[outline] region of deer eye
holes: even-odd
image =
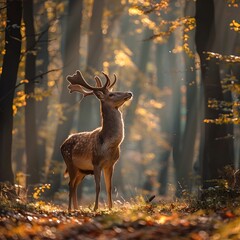
[[[113,97],[114,95],[115,94],[111,93],[110,92],[109,97]]]

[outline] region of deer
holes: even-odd
[[[69,92],[79,92],[85,97],[93,94],[100,102],[101,126],[92,131],[86,132],[81,132],[70,135],[63,143],[61,146],[61,152],[66,165],[65,176],[69,174],[69,198],[68,211],[71,212],[73,203],[74,210],[78,210],[77,192],[77,188],[86,175],[94,175],[96,191],[94,210],[95,212],[98,208],[101,174],[103,170],[108,202],[108,208],[111,209],[113,205],[112,200],[112,179],[114,167],[120,156],[120,146],[124,138],[124,124],[122,115],[120,108],[122,105],[133,97],[132,92],[111,91],[117,80],[115,73],[113,82],[106,73],[102,72],[106,79],[105,85],[98,76],[93,77],[97,85],[94,86],[90,85],[84,78],[81,72],[78,69],[75,74],[67,76],[67,80],[70,84],[68,86]]]

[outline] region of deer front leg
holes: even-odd
[[[98,208],[98,202],[99,198],[100,186],[101,170],[102,169],[98,166],[94,166],[94,174],[96,189],[96,194],[95,203],[94,210],[95,212]]]
[[[108,201],[108,206],[110,210],[112,207],[112,182],[113,166],[105,168],[104,169],[104,176],[106,189],[107,193]]]

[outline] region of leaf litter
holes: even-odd
[[[192,208],[185,202],[178,201],[169,203],[160,201],[147,203],[142,201],[134,201],[121,204],[115,202],[115,207],[110,211],[105,208],[103,208],[95,212],[88,208],[81,207],[80,210],[69,213],[58,206],[49,204],[42,202],[28,205],[8,208],[0,205],[0,240],[17,239],[97,239],[101,240],[108,239],[145,239],[176,239],[181,240],[188,239],[197,240],[240,239],[240,207],[225,207],[217,210]]]

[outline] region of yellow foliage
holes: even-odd
[[[157,101],[153,99],[152,98],[149,102],[149,105],[157,109],[162,109],[165,105],[165,103]]]
[[[145,17],[141,19],[141,23],[142,22],[144,26],[146,26],[150,29],[154,30],[156,27],[156,23],[151,20],[147,17]]]
[[[174,54],[182,52],[184,50],[186,50],[182,47],[184,46],[176,46],[172,51]]]
[[[55,85],[55,81],[48,81],[48,87],[53,87]]]
[[[130,56],[132,55],[128,52],[121,50],[116,50],[114,51],[115,57],[115,63],[120,66],[122,67],[125,66],[133,66],[133,63]]]
[[[234,20],[230,23],[231,30],[233,30],[237,32],[240,32],[240,23],[239,23]]]
[[[207,54],[207,60],[209,60],[213,58],[218,59],[221,61],[231,63],[240,63],[240,56],[232,55],[222,55],[218,53],[210,52],[203,52]]]
[[[39,186],[34,188],[33,198],[35,199],[39,199],[41,195],[41,193],[45,192],[45,189],[49,189],[51,188],[51,184],[43,184]]]
[[[138,113],[136,114],[143,116],[147,114],[148,113],[147,110],[148,109],[142,108],[139,107],[136,112]]]
[[[27,102],[26,103],[26,99],[30,97],[35,99],[36,101],[40,101],[44,100],[42,99],[51,95],[51,90],[45,90],[41,88],[35,88],[35,92],[32,94],[28,95],[22,90],[16,92],[16,97],[14,98],[12,107],[13,111],[13,113],[14,117],[17,113],[19,108],[26,106]],[[28,83],[29,81],[25,79],[20,81],[21,84]]]
[[[42,99],[51,95],[51,90],[45,90],[41,88],[35,88],[35,89],[34,93],[29,96],[30,97],[34,98],[36,101],[41,101],[44,100]]]
[[[27,96],[24,91],[20,90],[22,91],[18,91],[16,94],[16,96],[13,101],[13,107],[12,105],[13,112],[14,117],[17,113],[19,107],[20,108],[26,106],[26,100]]]
[[[142,15],[143,13],[143,11],[136,7],[130,7],[128,11],[129,13],[129,15]]]
[[[20,81],[20,85],[21,84],[29,83],[29,80],[25,79],[24,79]]]
[[[231,7],[236,7],[236,9],[239,5],[239,0],[227,0],[228,6]]]

